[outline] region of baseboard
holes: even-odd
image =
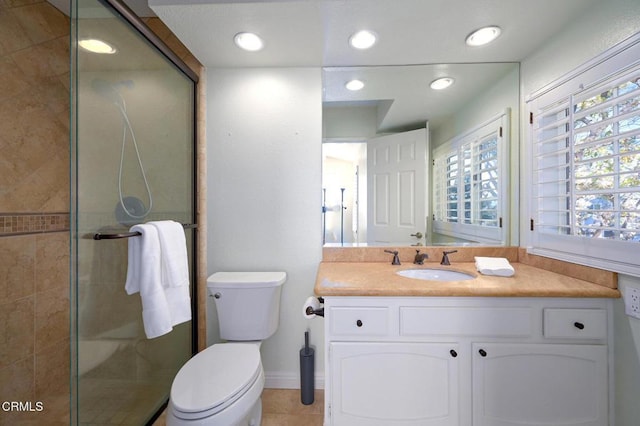
[[[294,373],[272,372],[265,371],[265,388],[278,389],[300,389],[300,376],[298,372]],[[315,389],[324,389],[324,374],[320,374],[316,373],[314,379]]]

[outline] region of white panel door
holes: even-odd
[[[325,424],[335,426],[449,426],[458,425],[459,413],[459,349],[457,343],[405,343],[335,342],[330,344],[331,403],[330,418]]]
[[[427,187],[427,156],[428,134],[426,128],[412,131],[379,137],[367,141],[368,196],[370,208],[368,210],[368,243],[380,243],[390,245],[404,245],[418,241],[410,235],[419,232],[426,235]]]
[[[478,344],[473,344],[473,426],[550,426],[554,425],[573,426],[604,426],[608,424],[608,400],[607,347],[603,345],[525,344]]]

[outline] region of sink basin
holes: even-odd
[[[439,269],[430,269],[410,269],[397,271],[397,274],[404,277],[422,280],[441,281],[460,281],[474,279],[476,276],[462,272]]]

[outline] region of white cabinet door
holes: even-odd
[[[473,426],[530,426],[534,425],[601,426],[608,424],[608,398],[607,349],[605,345],[522,344],[484,344],[474,343],[473,348]]]
[[[395,426],[400,424],[408,426],[449,426],[458,424],[459,349],[457,343],[408,343],[332,342],[330,346],[331,408],[329,425],[338,426],[374,426],[378,425]]]

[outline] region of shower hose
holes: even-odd
[[[151,192],[143,165],[141,159],[135,134],[126,111],[126,106],[124,99],[120,98],[121,103],[115,103],[121,114],[123,121],[123,127],[121,151],[118,175],[118,191],[120,203],[125,213],[132,218],[137,219],[141,219],[147,216],[152,209],[153,203]],[[148,207],[142,214],[138,215],[127,209],[123,198],[122,183],[122,177],[127,135],[127,131],[130,133],[137,159],[137,160],[147,192],[149,203]]]

